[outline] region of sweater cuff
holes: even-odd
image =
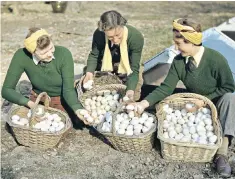
[[[19,99],[18,104],[23,106],[27,106],[27,103],[31,100],[25,97],[23,97]]]

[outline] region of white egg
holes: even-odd
[[[212,120],[209,118],[205,118],[204,121],[205,124],[208,125],[212,125]]]
[[[96,111],[95,111],[91,113],[91,115],[94,119],[98,117],[98,115]]]
[[[182,128],[181,125],[177,124],[175,128],[175,130],[177,133],[181,133],[182,132]]]
[[[16,121],[17,119],[17,121],[21,118],[17,115],[13,115],[11,118],[11,119]]]
[[[191,138],[187,136],[183,136],[181,139],[182,142],[188,142],[192,139]]]
[[[147,119],[148,119],[148,114],[144,112],[142,115],[142,118]]]
[[[128,114],[129,118],[131,118],[131,119],[135,116],[134,111],[130,111]]]
[[[195,105],[191,103],[187,103],[185,106],[186,109],[190,109]]]
[[[113,100],[113,96],[112,95],[109,95],[105,96],[105,99],[108,101],[112,101]]]
[[[145,126],[149,128],[151,128],[153,125],[153,123],[149,121],[145,121],[144,123],[144,127]]]
[[[48,130],[48,131],[53,132],[57,131],[55,130],[57,129],[53,126],[50,126]]]
[[[135,129],[134,131],[134,135],[138,135],[137,136],[141,134],[141,129]]]
[[[119,94],[115,94],[113,97],[113,98],[116,102],[119,98]]]
[[[36,123],[33,127],[33,128],[38,129],[42,128],[41,127],[41,123]]]
[[[169,107],[169,105],[168,104],[164,104],[163,107],[163,109],[166,113],[166,111]]]
[[[169,138],[168,132],[164,132],[163,135],[164,138]]]
[[[205,117],[211,119],[211,115],[210,114],[206,114]]]
[[[177,133],[173,130],[169,131],[169,136],[170,138],[174,138],[175,137]]]
[[[188,121],[187,123],[188,127],[190,127],[194,126],[194,123],[192,121]]]
[[[135,125],[139,123],[138,119],[134,119],[134,117],[130,122],[130,124]]]
[[[198,143],[203,144],[207,144],[207,141],[204,139],[199,138]]]
[[[128,124],[124,123],[121,122],[119,126],[119,128],[125,130],[127,128]]]
[[[175,112],[175,116],[181,116],[181,112],[179,110],[175,110],[174,114]]]
[[[111,93],[111,91],[109,90],[105,90],[103,91],[104,95],[104,96],[112,94]]]
[[[142,124],[146,121],[146,119],[142,117],[140,118],[139,119],[139,123]]]
[[[96,101],[99,102],[104,98],[101,96],[97,96]]]
[[[195,121],[195,117],[196,116],[193,115],[189,116],[189,121],[195,122],[193,121]]]
[[[190,134],[192,134],[196,133],[196,128],[193,126],[191,126],[189,130]]]
[[[129,101],[129,98],[126,96],[124,96],[123,99],[124,102]]]
[[[165,129],[169,128],[169,123],[163,123],[163,128]]]
[[[206,125],[206,127],[205,127],[207,131],[213,131],[213,126],[211,125]]]
[[[187,113],[186,109],[182,109],[181,112],[181,113],[182,116],[186,116],[187,114]]]
[[[105,109],[106,111],[110,111],[111,109],[111,107],[110,106],[106,106]]]
[[[206,108],[202,108],[202,112],[205,114],[210,114],[211,113],[210,109]]]
[[[134,128],[133,125],[128,125],[126,129],[127,130],[132,130],[132,132]]]
[[[134,124],[134,130],[141,130],[143,127],[144,126],[140,124],[136,124],[135,126]]]
[[[59,126],[59,123],[55,122],[52,122],[51,125],[56,128],[57,127]]]
[[[168,108],[167,110],[167,114],[170,114],[174,111],[173,110],[172,108]]]
[[[196,116],[196,117],[201,118],[203,114],[203,113],[199,111]]]
[[[96,105],[96,109],[97,108],[101,106],[101,103],[97,101],[95,105]]]
[[[105,100],[104,97],[101,101],[101,104],[105,105],[106,104],[107,104],[106,98]]]
[[[153,123],[154,122],[154,118],[152,117],[150,117],[146,120],[152,122]]]
[[[189,134],[189,129],[187,128],[183,128],[183,130],[182,131],[185,136]]]
[[[144,133],[145,133],[149,131],[149,128],[145,126],[143,126],[142,131]]]
[[[185,136],[181,133],[175,135],[175,140],[180,140]]]
[[[125,134],[125,129],[120,129],[122,128],[118,129],[117,133],[121,135]]]
[[[134,105],[128,105],[127,104],[126,109],[129,110],[133,111],[135,109]]]
[[[215,143],[217,140],[217,136],[215,135],[213,135],[209,137],[209,142],[211,143]]]
[[[209,138],[209,137],[214,135],[214,133],[210,131],[209,130],[206,134],[208,138]]]
[[[23,125],[27,125],[29,123],[28,119],[24,118],[21,118],[20,121]]]
[[[168,114],[167,116],[166,114],[166,120],[171,121],[172,117],[172,116]]]
[[[178,120],[178,123],[182,125],[185,123],[185,120],[182,118]]]
[[[200,136],[206,136],[206,131],[199,131],[198,134]]]
[[[124,119],[128,119],[128,114],[124,113],[123,116]]]
[[[192,134],[192,139],[197,140],[198,140],[199,136],[197,133],[193,133],[195,134]]]
[[[177,119],[176,118],[172,118],[171,121],[172,123],[177,124]]]
[[[127,130],[125,133],[125,135],[130,136],[132,136],[134,134],[133,131],[134,130]]]
[[[90,116],[86,118],[87,122],[91,123],[95,120]]]
[[[186,116],[189,117],[193,115],[193,113],[189,112],[188,112]]]

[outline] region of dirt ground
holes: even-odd
[[[86,60],[90,50],[93,31],[95,30],[99,17],[104,11],[114,9],[120,11],[128,20],[128,22],[136,27],[144,34],[145,40],[145,44],[142,58],[144,62],[165,48],[171,45],[171,23],[173,19],[180,17],[191,17],[201,22],[204,30],[210,27],[215,26],[234,16],[235,2],[70,2],[65,14],[54,14],[50,5],[42,2],[21,2],[17,5],[13,2],[9,2],[1,5],[1,85],[3,82],[12,57],[14,53],[18,48],[23,47],[23,40],[27,33],[27,29],[32,26],[42,27],[46,29],[53,35],[52,37],[55,44],[65,46],[70,49],[77,64],[78,68],[86,64]],[[94,136],[89,129],[77,130],[73,129],[65,139],[61,141],[58,147],[45,151],[40,151],[17,145],[12,136],[5,130],[5,118],[12,104],[2,100],[1,129],[1,178],[6,179],[133,179],[152,179],[168,179],[179,178],[184,179],[219,178],[214,169],[212,164],[208,163],[194,163],[170,162],[163,159],[160,154],[160,145],[158,141],[155,148],[151,152],[129,154],[120,152],[115,150]],[[229,150],[229,160],[233,168],[233,173],[232,178],[235,178],[235,144],[233,143]],[[25,81],[16,88],[23,94],[28,95],[30,88],[30,84]],[[28,79],[24,74],[20,81]],[[76,74],[82,73],[80,69]]]

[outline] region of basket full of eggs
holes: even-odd
[[[113,84],[109,85],[106,85],[98,87],[91,91],[88,91],[85,93],[80,97],[80,101],[84,108],[83,110],[80,110],[80,119],[82,119],[87,125],[96,126],[105,120],[107,114],[111,114],[112,115],[117,109],[120,105],[119,101],[121,98],[125,93],[126,86],[121,84]]]
[[[55,147],[59,142],[67,133],[72,127],[72,124],[67,114],[60,110],[53,108],[49,107],[50,99],[46,92],[41,92],[38,96],[35,102],[35,108],[31,110],[23,106],[16,106],[11,109],[8,115],[7,122],[10,126],[12,128],[13,134],[17,141],[21,144],[33,148],[42,149],[42,150]],[[45,99],[44,106],[39,104],[39,103],[43,97]]]
[[[112,145],[116,149],[120,151],[129,153],[142,152],[149,152],[153,148],[157,122],[156,118],[153,114],[145,112],[140,116],[135,113],[134,105],[128,104],[130,105],[121,105],[116,111],[113,115],[107,115],[103,122],[98,125],[98,131],[105,136]]]
[[[156,115],[158,119],[158,137],[161,143],[161,153],[164,159],[174,160],[178,160],[192,162],[211,162],[217,150],[222,144],[222,131],[220,123],[218,119],[216,107],[214,105],[209,99],[201,95],[196,94],[192,93],[178,93],[170,96],[166,98],[156,106]],[[204,102],[204,106],[199,109],[196,105],[196,100],[200,100]]]

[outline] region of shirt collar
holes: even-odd
[[[33,53],[32,58],[33,56],[33,62],[36,64],[34,65],[38,65],[38,64],[40,61]],[[54,57],[53,55],[52,60],[56,58]]]
[[[200,62],[203,55],[204,51],[205,48],[202,46],[201,45],[199,51],[192,57],[195,59],[197,66],[198,66]],[[188,63],[188,58],[191,56],[187,56],[186,59],[186,63]]]

